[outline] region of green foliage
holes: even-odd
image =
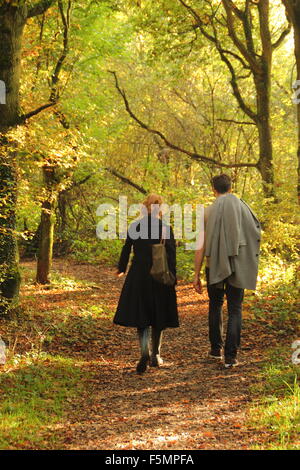
[[[231,164],[257,162],[259,153],[257,128],[249,123],[232,94],[229,74],[216,49],[200,32],[192,15],[179,1],[167,0],[137,2],[133,0],[87,2],[75,1],[72,10],[68,49],[59,78],[59,102],[37,117],[11,131],[7,151],[17,155],[18,189],[17,234],[14,227],[15,179],[9,175],[10,165],[3,165],[0,186],[2,227],[11,220],[10,235],[29,240],[34,239],[40,220],[41,203],[49,199],[55,208],[56,224],[55,241],[62,255],[69,254],[81,263],[105,263],[115,267],[123,244],[122,240],[101,241],[96,238],[96,208],[103,202],[117,203],[120,194],[128,196],[129,204],[143,201],[144,195],[105,169],[112,168],[147,191],[161,193],[167,203],[209,204],[213,199],[210,186],[211,176],[224,170],[165,147],[163,139],[142,129],[127,113],[109,70],[115,71],[133,112],[150,127],[161,132],[172,142],[190,152]],[[298,334],[299,248],[299,207],[296,201],[297,175],[295,109],[291,102],[291,84],[294,73],[293,39],[291,34],[273,57],[271,106],[276,202],[264,199],[260,176],[256,168],[225,168],[233,180],[235,192],[254,208],[263,225],[258,291],[249,298],[249,307],[255,318],[283,338],[289,333]],[[42,351],[43,347],[50,348],[59,339],[67,347],[74,345],[83,348],[97,337],[97,317],[111,320],[112,312],[104,305],[88,305],[84,302],[78,306],[50,304],[49,308],[56,318],[43,311],[42,327],[35,325],[33,312],[27,326],[32,351],[11,356],[5,370],[0,375],[0,448],[49,448],[51,426],[67,412],[67,402],[81,393],[82,370],[73,360],[49,355]],[[31,110],[49,101],[52,77],[64,48],[63,25],[56,4],[45,16],[31,19],[26,26],[22,48],[22,79],[20,93],[22,110]],[[287,353],[277,350],[261,374],[266,383],[260,391],[265,398],[254,413],[254,425],[271,428],[277,437],[268,448],[296,448],[296,434],[299,430],[299,370],[282,357]],[[218,38],[226,48],[242,84],[241,89],[245,102],[255,109],[256,103],[253,80],[243,68],[224,22],[224,9],[220,2],[189,0],[211,34],[213,21],[217,17]],[[194,252],[184,250],[184,240],[180,240],[177,252],[177,271],[179,279],[191,281],[193,276]],[[90,284],[53,272],[51,289],[59,288],[63,291],[96,288]],[[270,19],[274,42],[279,36],[286,21],[281,1],[270,2]],[[252,10],[252,30],[255,53],[261,53],[261,38],[258,27],[256,2],[247,2]],[[16,265],[1,263],[0,282],[12,280],[18,289],[19,273]],[[44,167],[51,168],[53,179],[46,181]],[[25,271],[24,275],[34,283],[34,273]],[[236,33],[244,40],[244,32],[240,24]],[[0,249],[7,233],[1,229]],[[237,0],[234,5],[242,7],[245,1]],[[70,312],[76,309],[76,317],[70,320]],[[211,16],[215,3],[219,9]],[[6,3],[23,5],[13,0]]]
[[[288,262],[292,262],[298,259],[299,250],[298,249],[299,234],[298,227],[300,219],[299,216],[299,209],[295,201],[291,201],[288,194],[286,197],[274,205],[264,201],[260,206],[259,211],[259,215],[262,222],[264,230],[262,236],[262,245],[261,250],[263,255],[266,256],[278,255]]]
[[[111,240],[107,241],[94,239],[96,240],[94,241],[74,240],[72,247],[72,257],[77,260],[84,262],[89,262],[95,264],[101,262],[107,262],[112,265],[117,263],[123,243],[123,240]]]
[[[259,403],[250,409],[250,417],[249,422],[250,426],[258,430],[270,430],[271,436],[263,446],[257,446],[254,448],[277,450],[293,450],[300,449],[298,438],[300,430],[300,389],[299,376],[300,370],[299,366],[293,365],[291,359],[291,349],[281,347],[271,351],[259,378],[260,385],[253,388],[253,395],[258,398]]]
[[[61,97],[56,109],[64,115],[70,125],[69,129],[62,127],[57,115],[50,110],[31,121],[26,131],[19,129],[13,133],[19,147],[19,172],[20,180],[17,228],[24,238],[32,238],[39,224],[41,202],[50,195],[41,172],[45,160],[55,166],[55,178],[50,192],[56,206],[55,248],[60,255],[69,254],[80,262],[117,264],[123,240],[98,241],[95,234],[97,206],[103,202],[112,202],[116,205],[120,194],[128,196],[129,204],[143,201],[144,195],[106,171],[105,167],[111,167],[149,192],[160,192],[167,203],[209,204],[213,199],[210,186],[210,176],[223,170],[189,158],[174,150],[166,149],[163,141],[142,129],[128,116],[109,70],[115,70],[132,109],[140,119],[166,135],[170,141],[190,151],[231,163],[258,161],[257,131],[255,126],[235,123],[247,120],[234,99],[228,80],[228,71],[214,46],[202,36],[189,12],[178,2],[163,0],[156,2],[124,0],[86,3],[76,1],[72,12],[68,54],[60,78]],[[291,103],[290,83],[294,60],[291,34],[273,56],[273,83],[271,92],[275,182],[278,201],[274,204],[263,199],[260,177],[256,169],[225,169],[233,178],[234,191],[254,208],[263,225],[259,290],[253,310],[257,318],[271,317],[280,323],[295,317],[296,305],[293,297],[296,286],[295,272],[299,246],[297,229],[299,218],[296,200],[296,138],[295,111]],[[30,109],[33,103],[43,103],[49,99],[49,81],[62,50],[63,38],[58,9],[54,7],[47,13],[43,26],[39,18],[32,19],[26,27],[23,48],[23,78],[21,93],[23,107]],[[177,255],[178,278],[192,280],[194,252],[184,251],[183,240],[179,240]],[[279,2],[272,2],[271,9],[272,32],[277,38],[285,21],[284,11]],[[192,0],[188,3],[194,7],[205,23],[208,31],[212,31],[211,2],[203,2],[200,12],[198,3]],[[255,105],[252,80],[244,76],[242,92],[247,103]],[[252,4],[254,48],[260,53],[260,39],[256,14],[257,6]],[[224,27],[219,23],[218,34],[225,47],[232,48],[232,43]],[[65,205],[62,209],[59,196],[65,190]],[[220,19],[224,12],[221,4],[216,14]],[[268,299],[268,308],[264,310],[264,299]],[[237,73],[242,72],[233,58]],[[240,27],[238,33],[242,38],[244,33]],[[65,280],[66,288],[71,281]]]
[[[82,309],[76,321],[66,321],[58,322],[52,330],[48,333],[48,337],[46,343],[50,345],[53,340],[58,340],[65,345],[72,345],[76,344],[77,346],[86,347],[91,341],[95,341],[98,337],[97,332],[98,325],[95,319],[103,317],[107,318],[108,315],[101,306],[94,306],[86,310]]]
[[[250,309],[253,313],[256,319],[262,319],[268,321],[275,330],[282,329],[281,331],[299,329],[299,298],[297,294],[299,291],[299,263],[293,262],[286,262],[279,256],[269,255],[261,259],[259,272],[258,283],[256,294],[250,303]]]
[[[3,450],[23,448],[30,449],[48,449],[52,447],[51,427],[67,413],[70,401],[79,396],[83,389],[83,384],[82,380],[85,374],[79,365],[77,361],[60,357],[55,357],[44,354],[37,356],[33,352],[19,357],[15,356],[6,367],[10,366],[13,370],[5,373],[1,371],[0,376],[1,402],[0,407],[0,448]]]
[[[186,250],[184,249],[184,245],[182,245],[177,248],[176,254],[177,262],[177,275],[178,279],[189,281],[193,280],[194,270],[194,252],[190,250]]]

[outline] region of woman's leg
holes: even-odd
[[[147,328],[139,328],[137,329],[140,346],[141,353],[141,357],[138,364],[137,365],[137,369],[136,369],[138,373],[142,373],[145,372],[150,356],[149,346],[150,332],[150,327],[145,327]]]
[[[162,364],[164,362],[163,361],[160,356],[160,351],[162,340],[163,331],[152,327],[152,335],[151,333],[152,339],[152,346],[151,365],[155,367],[156,367]]]

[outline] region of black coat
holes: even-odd
[[[144,328],[151,325],[158,329],[162,330],[169,327],[179,327],[175,286],[167,286],[156,281],[151,277],[150,272],[152,264],[152,250],[151,245],[159,242],[162,236],[162,227],[165,226],[166,235],[164,235],[169,268],[176,277],[176,246],[172,229],[169,225],[163,224],[160,219],[149,216],[145,216],[141,221],[137,221],[130,225],[127,235],[127,238],[122,250],[118,266],[119,272],[125,272],[127,267],[132,246],[133,248],[133,259],[122,289],[116,313],[113,321],[117,324],[130,327]],[[140,237],[133,239],[131,229],[133,228],[138,232],[142,222],[146,222],[148,229],[151,223],[155,229],[149,237],[144,239]]]

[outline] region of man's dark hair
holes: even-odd
[[[220,174],[222,175],[214,176],[212,179],[212,185],[215,190],[220,194],[223,194],[227,192],[231,189],[231,179],[228,175],[224,174]]]

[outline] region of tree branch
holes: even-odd
[[[58,5],[61,16],[64,29],[63,50],[61,55],[58,60],[51,78],[51,90],[49,99],[49,103],[45,104],[34,110],[19,117],[18,123],[22,125],[25,121],[38,114],[44,110],[56,105],[59,99],[59,93],[57,88],[59,80],[60,73],[68,52],[68,46],[69,36],[68,38],[70,23],[70,12],[72,4],[72,0],[68,0],[67,11],[66,16],[64,12],[62,0],[58,0]],[[54,2],[54,0],[42,0],[28,11],[28,17],[36,16],[44,13]],[[69,124],[64,116],[58,111],[53,112],[59,117],[60,121],[65,128],[69,128]]]
[[[233,93],[236,98],[240,107],[244,113],[250,117],[256,124],[258,119],[258,118],[257,114],[253,111],[251,109],[245,102],[241,94],[240,89],[238,83],[238,79],[237,77],[233,66],[229,59],[226,56],[223,50],[220,45],[218,45],[218,49],[220,54],[220,56],[223,61],[227,66],[231,74],[231,80],[230,82],[232,87]]]
[[[114,76],[116,88],[123,99],[125,106],[126,110],[131,117],[138,123],[140,127],[155,135],[159,136],[165,143],[169,147],[174,150],[178,151],[188,156],[192,159],[198,161],[202,161],[208,164],[213,165],[220,167],[232,168],[235,167],[255,167],[258,165],[255,163],[248,163],[230,164],[226,164],[219,161],[194,152],[191,152],[172,143],[165,137],[163,133],[155,129],[151,128],[137,117],[133,112],[130,107],[127,97],[124,91],[120,88],[116,72],[110,70],[110,73]]]
[[[52,6],[55,1],[56,0],[40,0],[39,2],[32,6],[33,7],[28,8],[27,17],[28,18],[34,17],[40,15],[44,13]]]
[[[133,187],[143,194],[147,194],[148,192],[147,190],[135,183],[133,181],[117,172],[115,169],[107,167],[107,168],[104,169],[115,176],[123,182]]]
[[[282,43],[288,34],[290,33],[291,29],[292,26],[290,22],[289,23],[286,29],[282,31],[281,35],[279,37],[276,42],[272,44],[272,49],[274,50],[278,48]]]
[[[246,40],[247,47],[250,53],[254,58],[256,55],[253,37],[252,30],[252,22],[250,6],[251,0],[246,0],[245,11],[244,10],[243,21],[242,19],[243,23],[244,32]]]
[[[67,188],[63,190],[65,192],[70,191],[76,187],[77,187],[86,183],[93,175],[94,174],[90,174],[88,175],[82,179],[78,181],[73,181],[71,185]]]
[[[21,115],[18,119],[18,124],[20,125],[25,123],[25,121],[38,114],[44,110],[49,108],[55,105],[56,103],[54,100],[53,102],[47,103],[30,112],[26,114]]]
[[[260,27],[260,35],[262,47],[262,56],[266,63],[270,67],[272,56],[272,49],[271,34],[269,24],[269,0],[264,0],[262,3],[261,0],[258,4],[259,21]]]
[[[237,78],[234,67],[229,59],[226,55],[230,52],[223,48],[220,43],[217,36],[217,32],[213,24],[214,31],[214,35],[209,34],[206,30],[202,21],[198,13],[183,0],[178,1],[186,8],[196,21],[203,35],[209,40],[214,43],[219,53],[222,60],[227,66],[230,72],[231,76],[231,84],[234,95],[241,109],[255,122],[257,122],[257,115],[245,102],[243,98],[238,85]],[[238,59],[239,56],[233,53],[234,57]],[[241,64],[246,65],[243,60]],[[247,65],[245,68],[249,68]],[[252,74],[253,70],[251,66]]]
[[[254,73],[260,73],[260,68],[255,56],[253,53],[252,47],[251,45],[250,51],[243,43],[238,37],[234,25],[233,12],[237,13],[236,12],[236,8],[231,0],[222,0],[222,2],[226,12],[227,24],[228,31],[231,38],[233,42],[242,55],[249,64]],[[243,24],[245,33],[246,35],[247,27],[247,21],[244,19]],[[249,34],[247,34],[246,40],[248,47],[251,43]],[[241,19],[240,15],[235,15]]]
[[[62,52],[58,60],[55,68],[51,78],[51,88],[50,101],[57,101],[59,97],[58,87],[58,83],[60,78],[60,73],[69,51],[69,39],[70,17],[70,13],[72,4],[72,0],[68,0],[66,16],[63,8],[63,4],[62,0],[58,0],[58,5],[63,25],[63,47]]]
[[[239,61],[245,69],[250,69],[250,66],[246,64],[246,62],[237,54],[231,51],[226,49],[221,49],[224,51],[222,52],[230,55]]]
[[[257,125],[253,122],[245,121],[238,121],[231,119],[223,119],[220,118],[216,120],[219,121],[225,122],[238,124],[243,125]]]

